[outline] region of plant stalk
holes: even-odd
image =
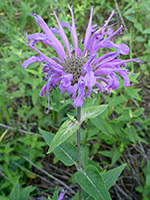
[[[79,124],[79,128],[77,134],[77,141],[78,155],[78,170],[82,169],[81,168],[81,160],[80,145],[80,130],[81,124],[80,126]],[[77,119],[79,123],[80,124],[81,122],[81,107],[78,107],[77,110]],[[79,186],[79,200],[81,200],[81,186]]]

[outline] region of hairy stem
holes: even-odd
[[[77,140],[78,154],[78,168],[80,171],[81,167],[81,161],[80,146],[80,125],[79,127],[77,134]],[[79,124],[80,124],[81,120],[81,107],[78,107],[77,110],[77,117]],[[79,185],[79,200],[81,200],[81,188]]]

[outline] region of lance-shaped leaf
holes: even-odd
[[[107,189],[109,190],[110,188],[115,182],[123,170],[125,168],[126,164],[122,164],[122,165],[118,167],[103,173],[101,173],[101,175],[103,179]]]
[[[72,120],[69,120],[65,121],[59,129],[54,138],[50,146],[49,152],[52,152],[54,149],[65,141],[76,132],[79,128],[79,124],[76,120],[76,122],[70,121]]]
[[[75,175],[77,181],[80,186],[89,194],[96,200],[111,200],[110,194],[108,192],[104,183],[103,179],[100,174],[96,167],[92,165],[90,165],[86,168],[85,172],[78,171]]]
[[[21,191],[19,182],[17,179],[16,183],[15,183],[13,188],[9,196],[9,199],[14,200],[20,200],[20,195]]]
[[[91,106],[93,107],[83,108],[81,111],[81,121],[82,123],[85,119],[90,118],[94,118],[103,113],[107,107],[107,105],[103,104],[105,105]]]
[[[69,142],[66,141],[59,146],[54,149],[54,151],[53,151],[57,158],[61,161],[67,166],[70,166],[74,164],[77,165],[77,148]],[[48,145],[50,146],[53,139],[55,135],[55,134],[45,131],[39,128],[40,133],[41,133],[45,140]],[[49,152],[50,151],[46,152],[49,153]]]

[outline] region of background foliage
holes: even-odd
[[[0,18],[1,23],[0,44],[0,61],[1,65],[0,72],[0,178],[0,199],[12,199],[36,199],[42,196],[46,198],[53,195],[53,199],[57,199],[58,192],[63,188],[67,189],[66,199],[73,197],[77,190],[77,183],[74,176],[75,167],[66,167],[55,154],[44,155],[49,150],[38,131],[38,127],[47,131],[55,133],[63,122],[68,118],[67,113],[76,116],[76,111],[73,107],[71,102],[66,93],[63,97],[58,89],[50,93],[50,110],[47,114],[47,98],[43,98],[39,97],[40,90],[44,83],[41,73],[42,66],[40,66],[36,63],[32,64],[25,71],[20,65],[19,60],[24,61],[25,57],[18,49],[28,55],[36,55],[26,46],[24,41],[26,32],[29,34],[41,31],[35,22],[33,18],[29,15],[33,10],[45,19],[49,26],[58,26],[52,12],[55,7],[60,20],[71,21],[69,10],[66,4],[69,0],[39,0],[25,1],[19,0],[15,1],[11,0],[0,0]],[[91,7],[94,4],[94,12],[93,23],[100,25],[104,23],[112,10],[117,8],[119,12],[115,17],[115,21],[119,20],[119,15],[122,15],[121,22],[117,26],[122,23],[127,27],[121,37],[116,38],[117,43],[123,42],[129,45],[131,52],[127,57],[132,58],[137,57],[145,62],[144,64],[128,64],[128,69],[136,74],[131,78],[133,85],[124,89],[122,79],[118,89],[110,94],[97,94],[93,93],[90,99],[86,101],[85,106],[104,104],[108,104],[107,110],[95,119],[88,119],[82,125],[82,166],[86,166],[91,163],[104,169],[111,169],[127,162],[127,166],[120,177],[117,182],[110,190],[111,195],[113,199],[130,199],[137,200],[141,199],[146,200],[150,199],[150,153],[149,149],[150,139],[150,129],[149,124],[150,120],[150,92],[149,67],[150,59],[149,55],[150,51],[150,42],[149,38],[150,32],[149,24],[150,16],[150,1],[144,0],[140,1],[130,0],[123,1],[101,0],[85,0],[81,1],[77,0],[68,2],[73,5],[78,35],[82,42],[88,21]],[[53,50],[48,48],[39,43],[38,47],[51,57],[54,53]],[[69,141],[76,144],[76,137],[72,136]]]

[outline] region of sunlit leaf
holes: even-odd
[[[53,151],[57,158],[61,161],[67,166],[70,166],[74,164],[77,165],[76,160],[77,162],[77,148],[73,145],[70,143],[66,141],[64,142],[60,145],[53,150],[55,151]],[[50,146],[53,139],[55,135],[49,132],[43,130],[39,128],[40,133],[41,133],[45,140],[48,145]],[[48,153],[50,153],[49,150]]]
[[[17,180],[9,196],[10,199],[13,200],[20,200],[20,186],[18,180]]]
[[[70,121],[72,120],[67,120],[67,121],[63,123],[61,127],[60,127],[53,140],[50,147],[49,152],[52,152],[54,149],[65,141],[76,132],[77,132],[77,131],[79,127],[79,123],[77,121],[75,122]]]
[[[94,106],[86,108],[83,108],[81,111],[81,121],[82,123],[85,119],[90,118],[94,118],[103,113],[107,107],[107,105],[97,105],[99,106]]]
[[[125,168],[126,164],[122,164],[122,165],[118,167],[103,173],[101,173],[101,175],[103,179],[107,189],[109,190],[111,187],[115,182],[123,170]]]
[[[85,172],[78,171],[75,175],[77,181],[80,186],[89,194],[96,200],[111,200],[111,198],[107,190],[102,177],[96,167],[90,165],[86,168]]]

